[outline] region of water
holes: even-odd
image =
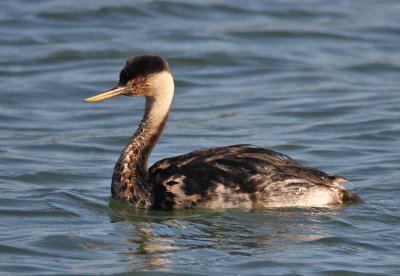
[[[170,274],[238,275],[309,274],[385,275],[400,273],[400,142],[400,26],[400,3],[396,1],[154,1],[26,1],[0,1],[0,266],[1,274],[122,274],[132,272]],[[171,212],[157,212],[138,210],[110,199],[110,178],[115,161],[140,119],[144,100],[121,98],[94,104],[85,103],[84,99],[113,86],[127,57],[144,52],[157,52],[168,59],[176,79],[176,95],[171,116],[164,135],[152,156],[152,161],[204,147],[244,143],[250,143],[284,152],[303,163],[350,179],[349,187],[357,191],[367,204],[325,209],[189,210]]]

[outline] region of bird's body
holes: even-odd
[[[240,145],[203,149],[179,156],[160,160],[148,169],[148,157],[158,141],[166,123],[172,102],[174,91],[174,82],[167,62],[161,57],[154,55],[143,55],[129,59],[126,65],[121,72],[119,84],[110,91],[88,99],[88,101],[98,101],[119,95],[146,96],[146,109],[142,122],[116,163],[112,179],[111,193],[114,198],[129,201],[137,206],[148,208],[167,210],[179,208],[191,208],[195,207],[216,208],[244,207],[249,208],[254,206],[275,207],[296,207],[325,206],[344,203],[346,201],[363,202],[358,196],[340,184],[347,180],[340,176],[330,176],[316,169],[304,167],[286,155],[269,150],[249,145]]]
[[[234,146],[202,149],[180,156],[164,159],[154,164],[149,170],[149,177],[148,182],[152,184],[152,206],[158,209],[183,208],[188,208],[196,206],[211,208],[220,208],[264,206],[273,207],[298,206],[321,206],[329,204],[341,203],[346,191],[339,183],[345,179],[338,176],[329,176],[320,171],[302,166],[287,156],[273,151],[249,145],[232,145]]]

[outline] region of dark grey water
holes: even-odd
[[[322,274],[326,275],[399,274],[400,268],[400,5],[398,1],[142,1],[26,1],[0,1],[0,274],[106,274],[136,272],[149,272],[218,275]],[[170,61],[176,80],[176,95],[170,120],[165,133],[152,156],[151,161],[203,147],[243,143],[250,143],[284,152],[307,165],[314,166],[333,174],[341,174],[350,179],[350,185],[368,204],[332,209],[191,210],[172,212],[146,212],[111,200],[109,193],[110,177],[114,163],[141,116],[143,100],[120,98],[96,104],[85,103],[83,99],[113,86],[127,57],[146,52],[160,53]]]

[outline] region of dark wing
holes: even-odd
[[[306,186],[314,185],[331,186],[335,185],[333,178],[318,170],[304,167],[286,155],[270,150],[250,145],[232,145],[234,146],[210,148],[197,150],[187,154],[161,160],[150,167],[148,183],[152,185],[153,207],[160,209],[171,209],[175,207],[192,207],[213,199],[215,202],[215,196],[221,197],[225,196],[231,200],[242,201],[249,200],[253,202],[260,200],[266,200],[275,193],[282,193],[282,189],[290,190],[298,189],[299,185]]]

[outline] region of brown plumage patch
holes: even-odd
[[[340,176],[330,176],[323,172],[313,168],[304,167],[286,155],[269,150],[249,145],[235,145],[227,147],[212,148],[199,150],[183,155],[161,160],[153,165],[149,170],[149,181],[153,188],[153,205],[157,205],[155,199],[160,200],[159,187],[167,187],[164,189],[174,192],[174,208],[191,206],[187,202],[195,196],[197,206],[214,207],[250,207],[255,205],[270,206],[308,206],[341,203],[344,198],[343,193],[347,189],[339,184],[346,180]]]

